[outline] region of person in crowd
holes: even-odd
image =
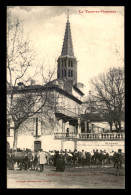
[[[46,156],[45,152],[41,151],[43,150],[41,148],[39,151],[38,159],[40,170],[40,172],[43,172],[44,170],[44,165],[46,162]]]
[[[54,160],[54,166],[56,166],[56,162],[58,157],[59,157],[59,151],[55,151]]]
[[[115,160],[116,162],[116,175],[115,173],[116,177],[118,175],[120,175],[120,169],[122,165],[122,150],[120,149],[118,149],[118,154],[117,152]]]
[[[70,153],[72,153],[70,149],[68,153],[72,154]]]
[[[34,159],[33,166],[34,164],[34,170],[37,170],[38,172],[38,159],[37,154],[35,154]]]
[[[58,154],[56,160],[56,171],[58,171],[63,172],[65,169],[65,164],[64,157],[61,153],[60,155],[58,150]]]
[[[60,153],[63,153],[63,149],[61,149]]]
[[[82,157],[81,155],[82,160],[81,158],[82,165],[85,165],[85,161],[86,157],[85,152],[86,151],[82,150]]]
[[[114,169],[116,166],[116,158],[117,152],[114,152],[113,156],[114,162]]]
[[[29,167],[27,166],[29,165],[28,160],[28,154],[27,153],[25,154],[24,163],[25,167],[23,168],[26,170],[28,170]]]
[[[66,137],[69,137],[69,128],[67,128],[66,133]]]

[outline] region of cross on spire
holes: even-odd
[[[69,8],[67,11],[67,20],[69,23]]]

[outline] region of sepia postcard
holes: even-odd
[[[6,66],[7,72],[7,112],[7,127],[6,131],[7,141],[7,188],[38,189],[125,189],[125,116],[124,49],[124,6],[7,6],[7,62]]]

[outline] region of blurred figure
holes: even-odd
[[[115,159],[116,171],[116,175],[115,173],[116,177],[118,175],[120,175],[120,169],[122,165],[122,150],[120,149],[118,149],[118,153],[116,153]]]
[[[69,137],[69,128],[67,128],[66,133],[66,137]]]
[[[44,165],[46,162],[46,157],[45,152],[41,151],[43,150],[41,148],[39,151],[38,163],[39,161],[40,172],[43,172],[44,170]]]

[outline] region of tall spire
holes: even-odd
[[[62,49],[61,56],[67,56],[74,57],[74,54],[72,41],[71,32],[69,20],[69,11],[68,9],[67,20],[65,32],[64,40]]]
[[[58,59],[57,62],[58,62],[57,67],[57,78],[60,79],[65,79],[69,81],[73,84],[76,84],[77,82],[77,60],[75,56],[74,55],[72,40],[70,27],[69,18],[69,11],[68,9],[67,17],[67,21],[66,25],[64,38],[62,50],[61,54]]]
[[[69,22],[69,8],[67,11],[67,22]]]

